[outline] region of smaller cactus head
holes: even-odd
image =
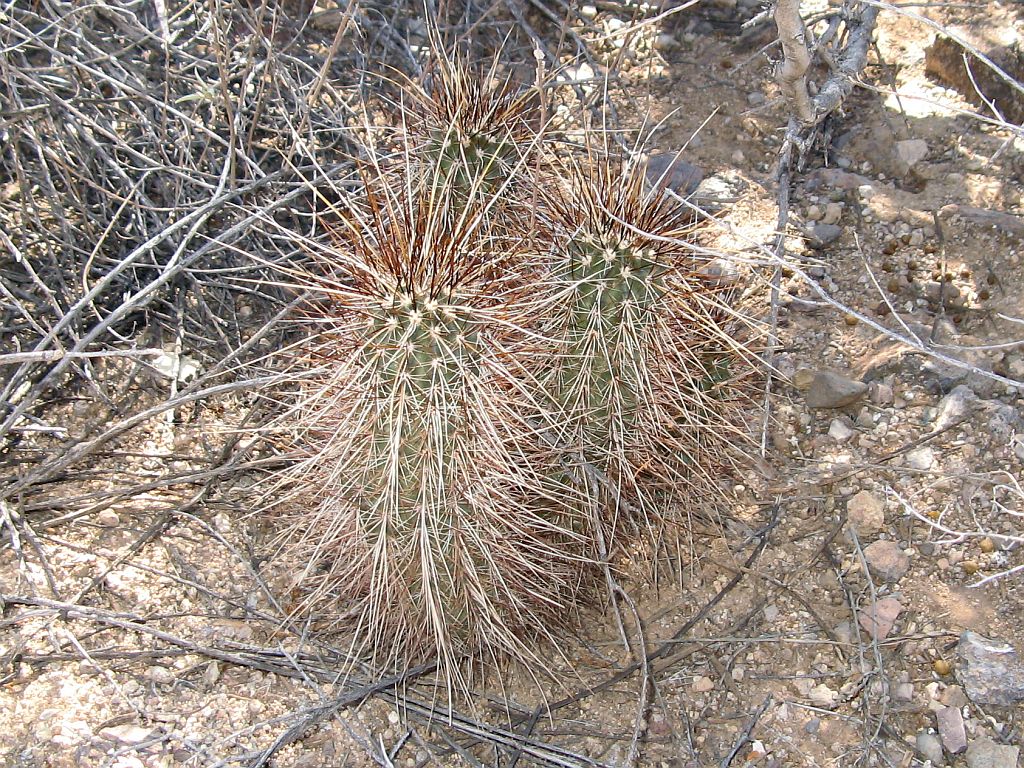
[[[657,186],[650,188],[644,162],[623,162],[613,155],[603,155],[563,171],[564,184],[550,186],[546,198],[559,303],[546,334],[559,345],[551,366],[540,374],[566,424],[560,442],[603,473],[614,492],[596,501],[618,509],[618,515],[605,516],[604,540],[625,548],[642,531],[652,542],[661,541],[664,529],[675,526],[673,506],[714,496],[715,475],[736,431],[731,383],[740,354],[730,334],[731,311],[720,288],[701,276],[703,260],[696,242],[697,224],[694,213]]]
[[[422,143],[423,154],[432,170],[444,179],[451,179],[454,192],[465,197],[475,193],[493,194],[523,167],[525,159],[537,144],[538,111],[535,91],[517,88],[509,79],[498,76],[496,59],[489,69],[473,69],[455,55],[436,57],[428,66],[422,80],[409,90],[413,98],[411,113],[406,119],[409,129]]]

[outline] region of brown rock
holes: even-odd
[[[1007,120],[1016,124],[1024,121],[1024,96],[989,67],[964,50],[963,46],[949,37],[940,34],[926,51],[925,62],[926,72],[959,91],[966,99],[988,112],[987,108],[978,93],[979,89],[999,109]],[[983,36],[963,27],[953,27],[950,31],[974,46],[1019,83],[1024,79],[1024,51],[1010,21],[994,21],[991,25],[985,24]]]
[[[714,682],[708,676],[703,676],[696,679],[691,686],[692,691],[696,693],[702,693],[714,690],[715,686]]]
[[[910,559],[896,543],[888,540],[881,540],[872,543],[865,548],[864,555],[871,573],[878,578],[887,582],[897,582],[909,569]]]
[[[948,707],[954,707],[961,708],[968,705],[969,701],[962,687],[955,685],[949,685],[942,693],[940,700],[942,704]]]
[[[859,401],[867,391],[867,384],[830,371],[813,371],[806,369],[800,369],[794,375],[793,380],[794,386],[804,391],[807,407],[828,409],[846,407]]]
[[[847,514],[849,523],[860,536],[876,533],[882,530],[884,523],[884,511],[882,503],[872,494],[865,490],[858,493],[847,502]]]
[[[887,597],[877,601],[872,605],[861,611],[859,615],[859,623],[871,636],[873,640],[878,641],[885,639],[891,631],[896,619],[904,608],[899,601],[891,597]]]
[[[936,719],[941,740],[947,752],[951,754],[958,754],[967,749],[967,737],[964,723],[960,709],[953,707],[944,707],[936,711]]]

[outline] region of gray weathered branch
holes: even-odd
[[[807,72],[811,63],[811,59],[806,40],[806,32],[800,12],[800,0],[778,0],[775,12],[775,19],[783,52],[783,59],[778,67],[776,76],[780,86],[800,122],[807,124],[813,123],[815,115],[811,103],[807,85]]]

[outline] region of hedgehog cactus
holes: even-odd
[[[549,204],[554,222],[553,275],[556,296],[547,321],[547,335],[555,341],[554,366],[537,374],[563,419],[556,441],[579,462],[599,470],[602,487],[585,489],[597,511],[592,525],[600,525],[609,550],[625,544],[642,531],[660,539],[678,501],[714,497],[715,473],[736,434],[732,397],[723,385],[738,347],[727,329],[729,313],[718,289],[700,275],[701,262],[691,245],[694,227],[692,214],[657,190],[647,190],[643,163],[633,163],[622,168],[615,158],[604,158],[588,169],[572,166],[564,186],[550,185]]]
[[[640,353],[636,348],[664,297],[665,280],[654,249],[599,234],[581,233],[566,244],[565,260],[555,266],[562,283],[570,288],[566,310],[568,316],[563,338],[565,346],[561,376],[556,386],[556,398],[571,412],[578,411],[595,444],[605,444],[612,435],[612,421],[621,420],[624,429],[630,429],[642,393],[646,388],[644,367],[634,364]]]
[[[394,666],[435,658],[450,687],[460,687],[467,657],[532,657],[528,639],[564,625],[595,582],[596,564],[632,551],[644,535],[659,545],[699,502],[717,499],[717,478],[738,436],[737,372],[748,355],[734,334],[736,317],[693,246],[694,217],[659,189],[647,189],[644,164],[602,156],[562,166],[554,155],[544,157],[545,180],[529,154],[549,150],[531,130],[531,98],[486,75],[471,74],[458,60],[441,57],[425,84],[407,84],[415,106],[403,113],[405,163],[397,168],[375,166],[363,176],[362,193],[335,209],[335,237],[306,272],[289,276],[318,299],[305,312],[312,333],[296,354],[297,405],[282,419],[307,455],[286,472],[294,513],[284,541],[301,567],[295,580],[305,610],[332,617],[380,665]]]
[[[355,642],[387,665],[435,657],[451,682],[459,680],[461,656],[484,652],[529,657],[525,636],[546,633],[563,621],[580,585],[580,542],[567,518],[528,419],[536,409],[517,378],[528,350],[523,324],[531,309],[528,289],[531,263],[514,241],[479,230],[485,213],[447,204],[450,180],[433,194],[408,198],[409,190],[393,191],[371,179],[368,211],[353,211],[348,228],[324,256],[325,268],[302,281],[323,299],[308,312],[318,331],[298,365],[303,394],[299,443],[311,447],[310,456],[289,470],[289,478],[302,492],[303,504],[287,537],[288,545],[305,567],[297,580],[308,607],[339,606],[338,623],[354,630]]]
[[[376,391],[377,402],[390,404],[374,416],[373,433],[374,464],[363,488],[397,510],[397,519],[368,520],[367,531],[375,537],[379,526],[389,524],[396,529],[409,529],[423,491],[424,457],[437,456],[438,466],[432,468],[442,478],[449,475],[460,435],[459,401],[452,397],[479,368],[479,334],[473,319],[458,304],[456,298],[417,290],[411,293],[400,291],[384,299],[385,306],[370,315],[367,344],[360,355]]]
[[[472,130],[464,132],[458,124],[442,129],[435,129],[430,132],[426,153],[432,167],[436,167],[441,176],[452,179],[454,191],[467,198],[475,188],[486,194],[496,192],[518,161],[516,154],[516,144],[511,137],[500,132],[494,135]]]
[[[499,80],[496,60],[488,71],[473,71],[456,56],[438,55],[428,67],[426,79],[420,83],[407,83],[407,90],[413,96],[412,119],[407,128],[418,142],[429,173],[435,173],[450,184],[451,190],[463,200],[473,195],[487,200],[508,185],[508,180],[520,176],[526,159],[537,144],[538,137],[533,128],[538,119],[533,91],[517,89],[509,80]]]

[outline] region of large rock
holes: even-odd
[[[666,188],[680,195],[685,197],[693,193],[701,183],[705,174],[701,168],[685,161],[676,155],[668,153],[651,154],[646,167],[646,177],[650,186],[657,189],[662,189]]]
[[[812,371],[808,369],[800,369],[794,374],[793,381],[795,387],[805,393],[805,400],[808,407],[827,409],[846,407],[860,401],[867,391],[867,384],[830,371]]]
[[[967,630],[961,636],[957,650],[960,662],[957,666],[957,676],[970,699],[976,703],[1003,706],[1009,706],[1024,701],[1024,662],[1013,647],[998,640],[987,638]]]
[[[925,64],[926,72],[960,92],[966,99],[989,113],[988,109],[979,95],[978,89],[996,106],[1007,120],[1018,124],[1024,120],[1024,94],[1014,88],[990,68],[974,56],[966,53],[964,47],[949,37],[940,34],[932,45],[926,49]],[[1024,49],[1011,21],[992,19],[984,28],[984,35],[963,27],[954,27],[950,31],[974,46],[1019,83],[1024,79]]]
[[[987,738],[980,738],[970,744],[967,751],[966,760],[968,768],[1017,768],[1020,748],[1016,746],[998,744]]]

